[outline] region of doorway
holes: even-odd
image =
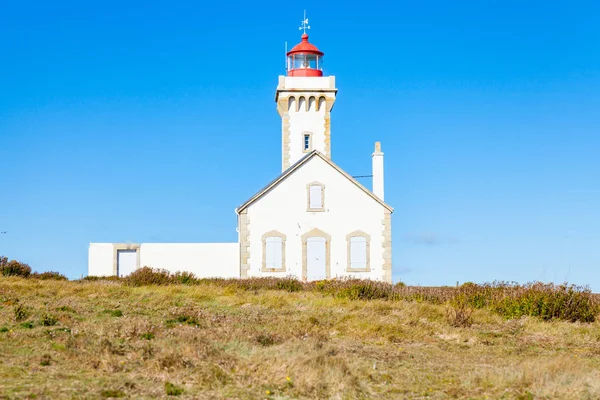
[[[303,249],[302,279],[309,281],[330,279],[330,236],[316,227],[302,235]]]
[[[117,274],[120,278],[128,275],[135,271],[137,266],[137,251],[134,249],[130,250],[117,250]]]
[[[307,254],[306,275],[308,281],[327,279],[326,262],[326,239],[323,237],[311,237],[307,239],[307,245],[306,250]]]

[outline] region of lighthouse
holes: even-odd
[[[306,32],[309,27],[306,17],[299,29],[304,30],[300,42],[287,52],[286,75],[279,76],[275,99],[277,106],[277,110],[282,120],[282,172],[312,151],[317,150],[327,157],[331,158],[331,113],[335,100],[337,91],[334,76],[323,76],[323,65],[324,53],[309,41],[309,36]]]

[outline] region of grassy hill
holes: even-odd
[[[68,399],[73,398],[227,398],[260,399],[311,398],[353,399],[358,398],[587,399],[600,398],[600,324],[597,319],[599,301],[591,294],[573,290],[562,307],[588,308],[579,314],[556,312],[536,317],[530,307],[517,318],[506,317],[515,311],[508,298],[533,295],[531,302],[544,302],[530,293],[534,288],[514,289],[495,304],[467,287],[428,289],[361,283],[319,283],[308,285],[289,280],[203,281],[181,278],[168,282],[149,274],[151,279],[62,281],[0,276],[0,398]]]

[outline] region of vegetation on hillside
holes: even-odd
[[[600,341],[599,300],[586,289],[567,285],[493,283],[488,285],[465,284],[459,287],[424,288],[351,280],[305,283],[290,279],[197,279],[190,274],[173,274],[143,268],[125,279],[89,277],[78,281],[40,280],[11,275],[0,279],[0,398],[193,398],[289,399],[294,398],[503,398],[510,399],[557,398],[588,399],[600,397]]]

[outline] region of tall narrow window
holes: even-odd
[[[347,269],[348,272],[370,272],[370,235],[362,231],[354,231],[346,236],[348,249],[347,258],[348,256]]]
[[[309,132],[305,132],[302,136],[302,145],[303,153],[307,153],[311,151],[312,149],[312,134]]]
[[[265,265],[267,269],[278,269],[282,268],[283,261],[282,258],[282,237],[266,237],[266,258]]]
[[[307,211],[324,211],[324,189],[325,187],[322,183],[314,182],[307,185],[308,198]]]
[[[367,245],[367,241],[365,237],[352,237],[350,241],[350,269],[366,269],[367,265],[367,256],[366,251]]]
[[[285,236],[279,232],[275,231],[266,232],[262,237],[263,248],[262,271],[267,272],[280,272],[285,271]]]

